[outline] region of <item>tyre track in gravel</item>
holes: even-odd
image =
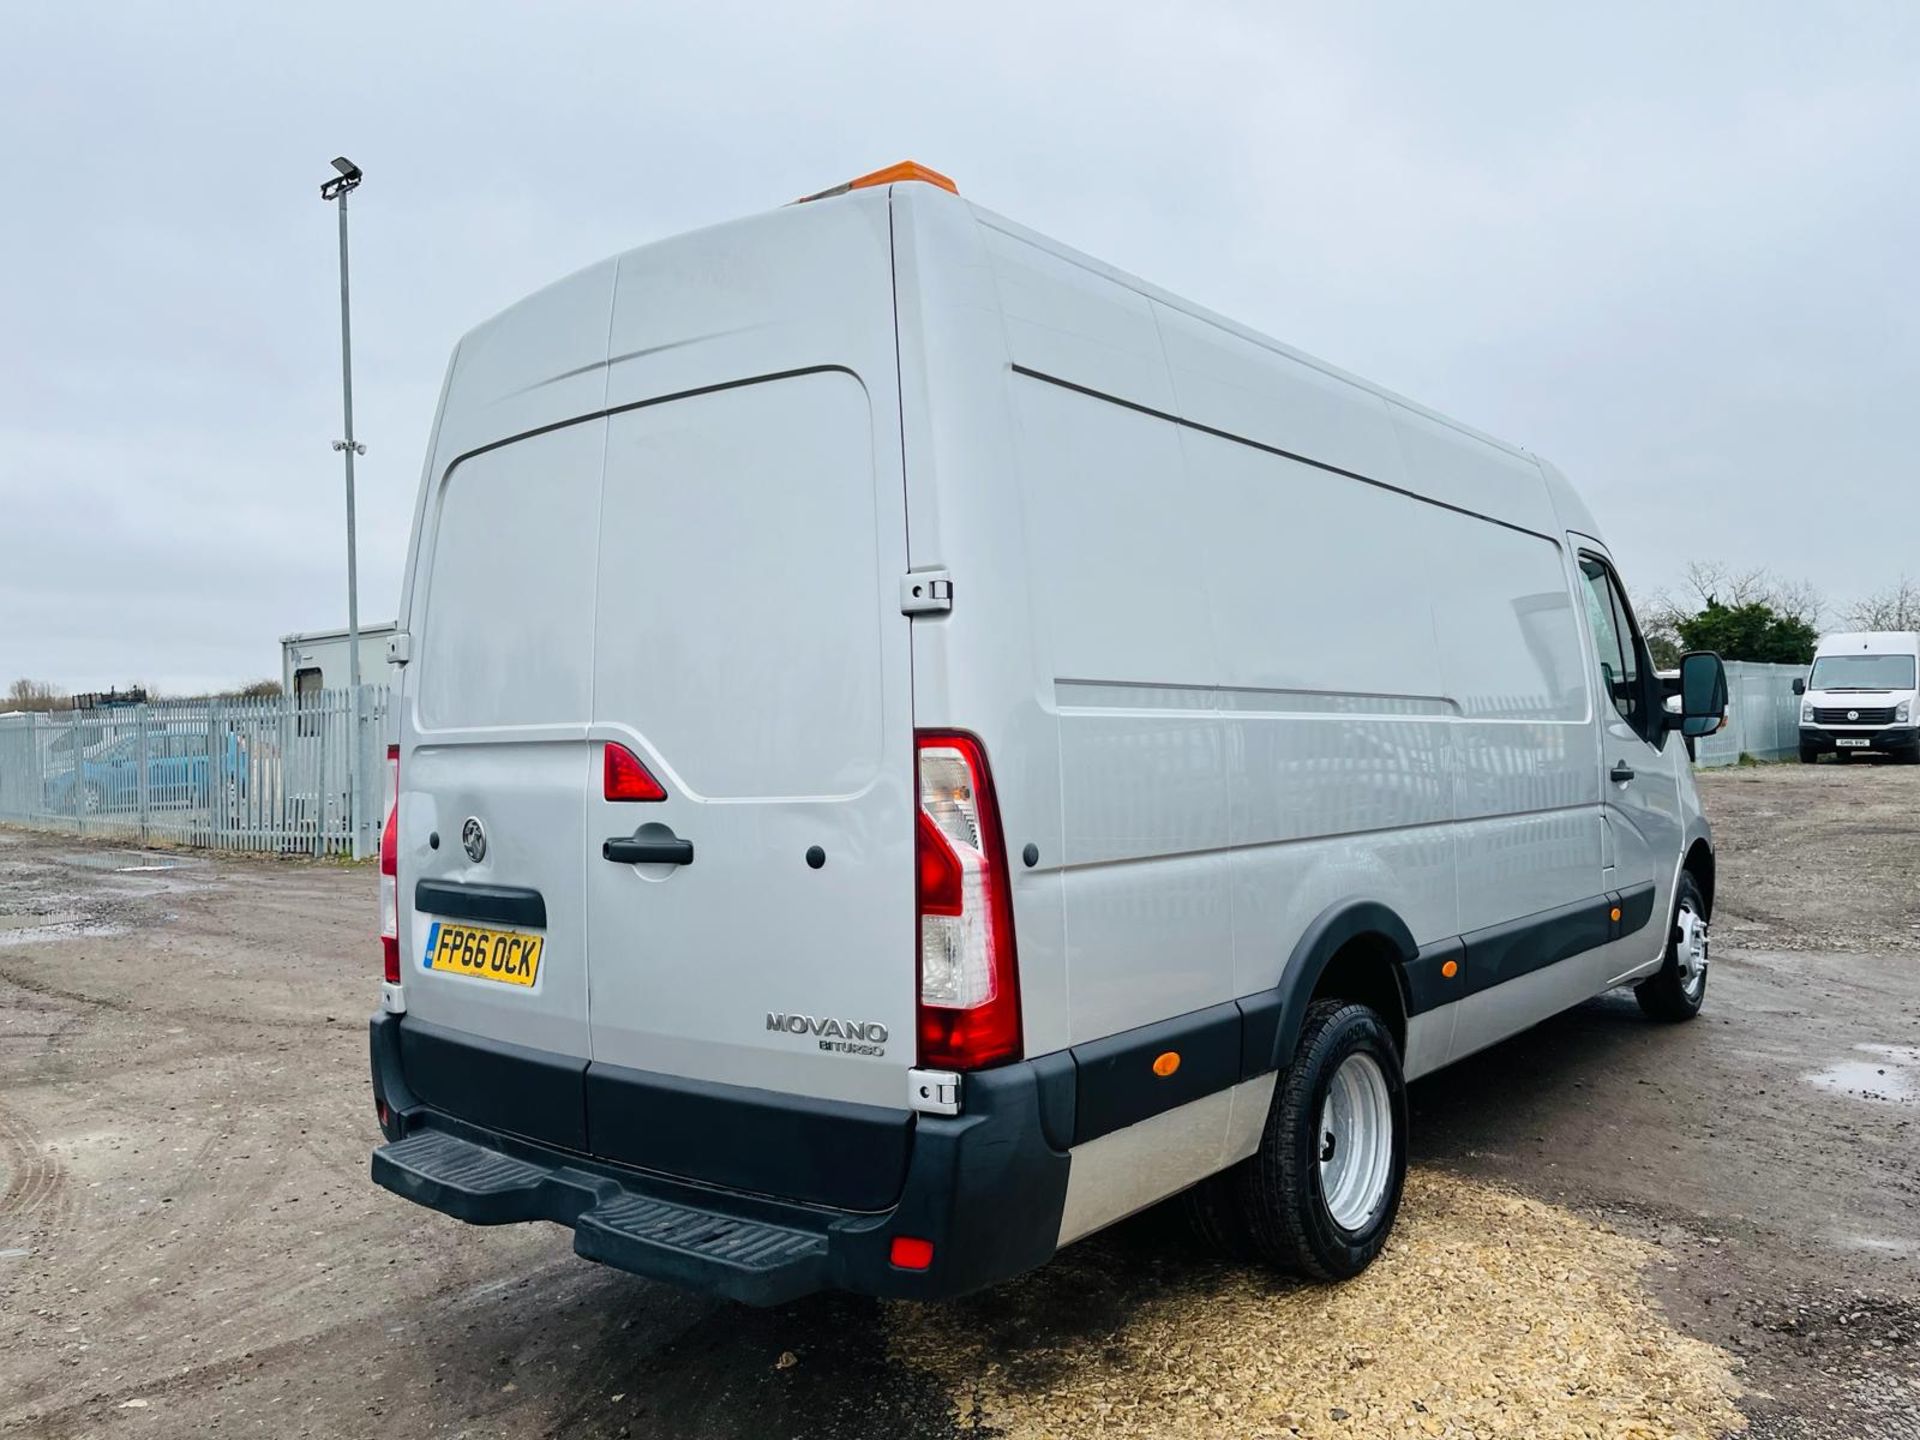
[[[74,1208],[67,1176],[59,1161],[47,1151],[37,1132],[25,1119],[0,1100],[0,1167],[9,1182],[0,1197],[0,1234],[19,1233],[26,1241],[47,1232],[59,1232],[70,1227]]]

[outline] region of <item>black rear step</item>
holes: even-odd
[[[811,1232],[634,1193],[613,1179],[570,1168],[546,1168],[446,1132],[427,1130],[381,1147],[372,1156],[373,1179],[398,1194],[471,1223],[490,1224],[546,1219],[574,1227],[577,1254],[652,1278],[700,1288],[749,1304],[776,1305],[818,1290],[825,1284],[828,1250],[825,1232]]]

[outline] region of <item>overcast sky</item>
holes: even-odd
[[[1910,433],[1920,383],[1920,5],[1156,5],[1006,5],[444,4],[169,4],[31,5],[10,10],[0,105],[0,685],[23,674],[79,690],[140,679],[177,691],[278,674],[280,634],[345,623],[335,228],[316,191],[337,152],[368,172],[352,207],[362,622],[392,618],[426,436],[448,353],[463,330],[552,278],[652,238],[766,208],[906,156],[952,174],[969,198],[1558,462],[1583,490],[1637,589],[1671,584],[1694,556],[1814,581],[1830,608],[1920,568],[1920,474]]]

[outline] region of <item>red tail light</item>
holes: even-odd
[[[890,1264],[897,1268],[916,1271],[925,1271],[931,1267],[934,1256],[934,1243],[922,1238],[902,1236],[893,1236],[890,1243],[889,1258]]]
[[[916,736],[919,800],[916,829],[917,906],[920,946],[918,1055],[921,1066],[960,1070],[979,1069],[1021,1058],[1022,1039],[1008,867],[994,794],[983,751],[976,738],[957,732],[919,732]]]
[[[662,801],[667,798],[665,790],[640,759],[624,746],[616,742],[606,742],[604,749],[603,794],[607,801]]]
[[[401,983],[398,939],[397,826],[398,774],[399,746],[389,746],[387,751],[390,793],[390,806],[381,837],[379,862],[380,878],[381,934],[385,982],[395,984]]]

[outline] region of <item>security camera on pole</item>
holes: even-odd
[[[366,448],[354,440],[352,402],[347,195],[362,182],[362,170],[345,157],[335,157],[331,163],[338,174],[320,187],[323,201],[337,201],[339,236],[344,438],[333,442],[333,448],[344,455],[345,469],[348,585],[349,680],[351,691],[351,739],[349,747],[348,821],[353,859],[363,859],[367,852],[362,830],[361,779],[364,720],[360,663],[360,634],[358,625],[354,461]]]

